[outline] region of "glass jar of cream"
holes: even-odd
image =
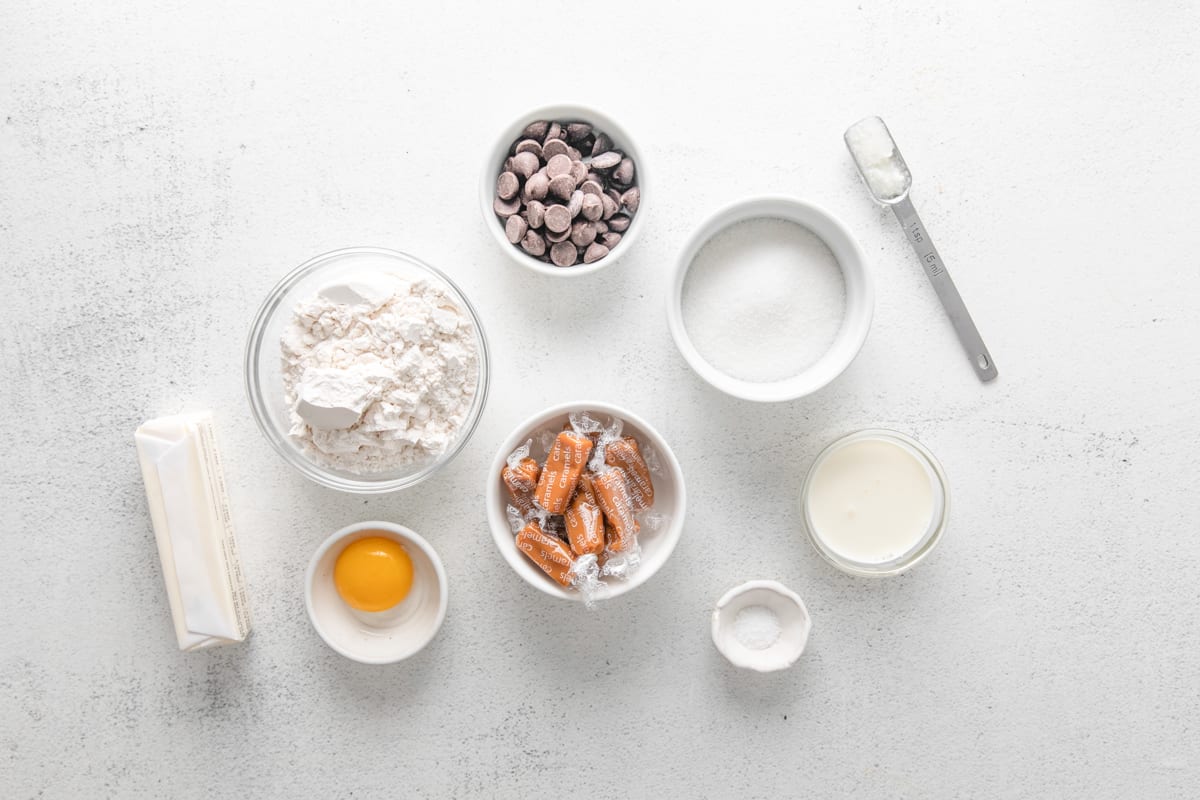
[[[839,569],[853,575],[879,577],[900,574],[920,562],[934,549],[947,524],[950,505],[949,486],[940,464],[928,450],[913,438],[891,430],[872,429],[855,432],[834,441],[816,457],[805,479],[801,493],[801,511],[807,534],[817,553]]]

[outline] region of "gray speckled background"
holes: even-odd
[[[1200,781],[1200,632],[1194,564],[1200,559],[1197,349],[1200,232],[1193,213],[1200,162],[1200,17],[1191,3],[1097,4],[1079,16],[1057,1],[984,12],[949,3],[655,9],[648,5],[489,4],[449,10],[384,3],[203,4],[66,2],[6,3],[0,13],[0,410],[0,522],[0,783],[5,797],[526,796],[535,793],[708,797],[854,796],[1187,797]],[[320,489],[288,470],[257,433],[243,399],[240,357],[251,313],[280,275],[316,253],[358,243],[404,248],[448,270],[480,305],[494,351],[493,397],[472,443],[450,467],[418,489],[369,501]],[[852,226],[871,259],[879,296],[874,329],[859,359],[835,385],[804,401],[764,408],[719,396],[690,373],[668,338],[663,305],[669,265],[691,228],[726,200],[761,193],[794,193],[822,203]],[[542,597],[498,561],[480,508],[486,465],[509,428],[539,407],[584,396],[625,404],[658,426],[674,445],[692,490],[686,532],[673,559],[651,583],[594,613]],[[508,264],[482,226],[475,184],[491,135],[525,109],[563,98],[602,106],[638,136],[655,178],[643,237],[626,261],[590,280],[551,283]],[[176,652],[131,434],[144,418],[200,406],[216,411],[256,626],[246,645],[192,655]],[[878,584],[842,576],[820,561],[800,537],[795,499],[807,463],[833,436],[867,425],[910,431],[942,459],[953,488],[953,523],[938,553],[911,574]],[[312,550],[331,530],[366,517],[396,520],[424,533],[440,551],[453,586],[449,616],[437,640],[413,661],[383,669],[337,657],[312,632],[302,606],[302,574]],[[978,385],[894,220],[870,205],[840,141],[844,127],[869,112],[888,119],[916,176],[915,200],[1000,364],[998,383]],[[809,651],[793,670],[767,677],[735,672],[708,640],[708,609],[729,586],[753,577],[776,577],[803,594],[816,621]],[[521,55],[563,52],[572,33],[592,49],[561,71]]]

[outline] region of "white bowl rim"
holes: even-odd
[[[491,381],[490,350],[481,315],[461,287],[443,271],[411,253],[388,248],[370,245],[343,247],[313,256],[291,270],[276,282],[255,313],[244,347],[243,364],[244,389],[252,416],[263,437],[284,461],[314,483],[337,490],[361,495],[382,494],[409,488],[429,478],[456,458],[467,445],[478,427],[486,407]],[[462,430],[460,437],[443,455],[418,471],[399,478],[373,479],[368,476],[353,478],[338,475],[283,444],[284,435],[276,435],[264,406],[267,401],[259,389],[257,361],[266,343],[263,339],[268,322],[281,306],[285,294],[302,278],[328,263],[345,257],[360,254],[371,254],[399,260],[426,270],[442,281],[463,304],[474,325],[479,346],[479,380],[473,404],[474,413]]]
[[[711,634],[715,647],[734,666],[761,672],[771,672],[785,669],[795,663],[807,648],[807,643],[812,627],[812,618],[801,597],[795,592],[778,581],[760,579],[745,582],[728,590],[717,602],[713,609],[711,623]],[[723,647],[719,637],[721,616],[725,608],[737,597],[750,591],[759,589],[771,592],[796,605],[802,616],[800,646],[785,664],[774,667],[764,667],[760,664],[743,660],[732,654]]]
[[[603,111],[579,104],[562,103],[544,106],[525,113],[504,128],[488,150],[481,174],[480,193],[481,206],[486,226],[507,255],[520,265],[537,273],[557,277],[580,277],[592,274],[616,263],[633,245],[640,233],[646,211],[647,185],[644,153],[626,129]],[[530,123],[538,119],[561,119],[573,118],[588,122],[611,136],[621,151],[633,157],[637,174],[636,186],[642,191],[638,210],[631,218],[631,223],[618,244],[606,257],[590,264],[577,264],[566,269],[542,262],[525,253],[507,239],[493,209],[493,202],[499,165],[503,163],[503,157],[519,133]]]
[[[318,547],[310,559],[305,575],[305,603],[310,622],[319,636],[332,650],[349,659],[360,663],[377,665],[397,663],[417,654],[433,640],[443,624],[448,608],[448,581],[442,561],[428,541],[406,526],[385,521],[375,520],[347,525],[327,537]],[[315,611],[312,596],[312,588],[315,580],[317,566],[323,557],[335,546],[354,534],[376,530],[386,531],[404,539],[414,545],[428,557],[433,566],[439,593],[439,602],[435,622],[427,637],[417,648],[407,655],[396,658],[366,658],[348,651],[327,637]]]
[[[864,253],[847,226],[827,210],[813,203],[792,197],[771,195],[744,198],[719,209],[694,230],[677,257],[667,303],[667,312],[669,327],[677,348],[694,371],[712,386],[734,397],[757,402],[783,402],[812,394],[830,383],[850,365],[861,349],[869,332],[875,304],[874,290]],[[829,349],[816,362],[800,373],[784,380],[769,382],[752,382],[733,377],[719,370],[703,358],[690,339],[683,321],[682,296],[686,276],[697,253],[715,235],[740,222],[760,218],[784,219],[806,227],[826,243],[835,257],[843,274],[846,300],[843,321]]]
[[[656,451],[674,482],[679,513],[673,515],[665,531],[659,534],[664,537],[662,555],[658,564],[650,569],[644,562],[629,580],[608,582],[609,590],[596,599],[605,600],[621,596],[648,581],[670,558],[681,536],[687,507],[686,489],[682,470],[676,457],[663,436],[641,417],[621,407],[598,401],[573,401],[555,405],[527,418],[515,428],[500,446],[488,474],[485,499],[492,538],[507,563],[527,583],[546,594],[560,599],[583,602],[584,598],[579,591],[567,591],[539,570],[517,549],[503,509],[507,504],[501,502],[499,475],[509,454],[525,440],[535,428],[546,420],[565,413],[587,410],[601,415],[617,417],[637,427],[651,438]]]

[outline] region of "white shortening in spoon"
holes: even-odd
[[[997,377],[998,371],[961,297],[909,198],[912,179],[911,174],[886,125],[880,117],[868,117],[856,123],[845,132],[844,139],[858,170],[874,199],[879,203],[891,207],[922,264],[980,380],[986,382]]]

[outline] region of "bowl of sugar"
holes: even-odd
[[[856,357],[869,332],[874,306],[874,291],[861,249],[845,225],[817,205],[786,197],[762,197],[739,201],[715,213],[690,236],[677,261],[668,300],[668,323],[677,348],[694,371],[712,386],[732,396],[757,402],[778,402],[796,399],[818,391],[840,375]]]

